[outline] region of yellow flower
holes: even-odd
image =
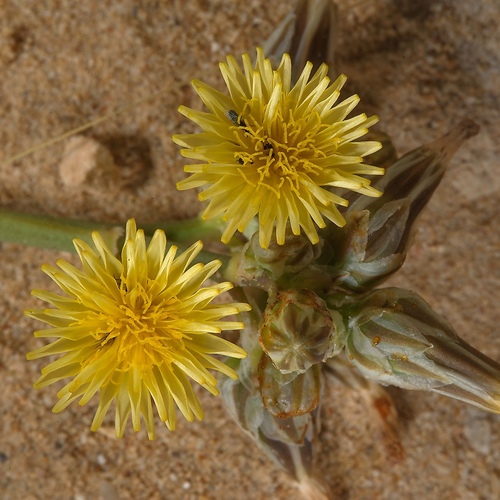
[[[120,260],[114,256],[96,231],[92,235],[96,251],[80,239],[73,242],[83,265],[83,271],[60,259],[57,263],[59,269],[45,264],[42,269],[68,296],[62,296],[46,291],[34,290],[32,294],[56,308],[27,310],[26,314],[54,327],[35,332],[35,337],[51,337],[57,340],[28,354],[28,359],[63,354],[60,358],[45,367],[34,387],[41,388],[68,377],[74,378],[57,393],[59,400],[52,411],[59,412],[80,397],[79,405],[85,405],[99,390],[100,400],[91,428],[94,432],[100,427],[112,401],[116,400],[115,424],[117,437],[122,437],[130,414],[135,432],[139,430],[141,414],[145,422],[149,438],[153,439],[155,435],[152,398],[162,421],[172,430],[176,424],[176,405],[188,421],[204,418],[201,406],[189,381],[190,377],[214,395],[218,394],[216,379],[207,369],[217,370],[236,380],[237,373],[211,355],[218,354],[238,358],[246,357],[245,350],[217,336],[223,330],[244,328],[242,322],[220,321],[222,317],[250,309],[246,303],[210,304],[214,298],[233,287],[229,282],[200,288],[221,266],[220,260],[188,267],[203,247],[199,241],[176,258],[177,248],[172,246],[165,255],[167,242],[163,231],[157,230],[147,248],[143,230],[138,230],[132,218],[127,222],[125,241]]]
[[[312,64],[308,62],[294,86],[291,81],[291,61],[288,54],[284,55],[277,70],[273,70],[261,49],[257,49],[257,59],[253,67],[248,54],[243,54],[243,72],[233,56],[219,66],[229,91],[228,96],[197,80],[192,84],[210,112],[200,112],[181,106],[179,111],[202,128],[204,133],[173,136],[173,140],[185,149],[181,150],[183,156],[204,162],[186,166],[185,171],[193,175],[177,184],[179,190],[201,187],[200,200],[211,200],[202,217],[209,219],[221,214],[227,223],[222,239],[226,244],[237,230],[242,232],[257,214],[259,219],[259,240],[263,249],[268,247],[275,226],[277,244],[284,244],[286,224],[289,220],[293,234],[298,235],[302,229],[313,244],[319,241],[315,224],[320,228],[326,227],[323,216],[340,226],[346,223],[336,205],[347,206],[348,202],[338,194],[334,194],[330,188],[344,188],[369,196],[381,195],[363,175],[381,175],[384,169],[364,164],[362,158],[380,149],[382,144],[374,141],[356,142],[379,118],[362,114],[345,119],[359,101],[357,94],[334,106],[346,78],[343,74],[332,85],[327,75],[328,67],[323,64],[311,78]]]

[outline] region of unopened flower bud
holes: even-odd
[[[384,192],[380,198],[369,198],[355,194],[349,198],[352,203],[345,214],[346,224],[343,228],[333,227],[325,238],[335,249],[338,255],[342,255],[335,287],[349,291],[364,292],[378,285],[399,269],[404,262],[413,232],[415,221],[437,187],[443,177],[448,163],[455,152],[464,141],[477,133],[478,127],[474,122],[464,121],[440,139],[408,153],[386,169],[385,175],[375,180],[372,185]]]
[[[404,235],[410,208],[410,201],[408,198],[388,202],[372,215],[368,210],[350,211],[346,214],[346,227],[342,230],[348,234],[343,242],[344,250],[342,258],[341,272],[337,274],[334,287],[357,292],[365,292],[382,282],[401,267],[406,256]]]
[[[314,364],[322,362],[340,351],[343,345],[343,335],[342,322],[338,313],[329,311],[322,299],[313,292],[308,290],[287,290],[278,292],[266,309],[260,331],[260,341],[263,349],[268,355],[277,369],[283,373],[304,372]]]
[[[321,252],[322,244],[313,245],[305,234],[294,235],[288,226],[286,233],[284,245],[278,245],[274,235],[267,249],[262,248],[259,242],[259,232],[255,233],[239,254],[233,257],[229,267],[228,274],[234,283],[244,286],[254,286],[268,290],[273,282],[282,287],[292,287],[301,284],[306,287],[308,282],[318,284],[328,281],[323,270],[316,269],[312,264]]]
[[[259,370],[259,378],[262,401],[266,409],[274,416],[280,418],[288,418],[311,413],[318,405],[320,401],[321,387],[321,372],[320,365],[316,364],[305,371],[289,373],[283,373],[277,369],[268,356],[264,355],[261,359]]]
[[[240,377],[236,380],[225,377],[220,384],[221,395],[236,422],[274,462],[298,481],[303,482],[312,481],[312,442],[319,431],[320,424],[318,403],[321,390],[322,377],[317,365],[313,366],[306,374],[291,375],[282,375],[263,352],[250,320],[242,333],[242,343],[248,351],[248,357],[242,360],[227,360]],[[270,386],[274,381],[265,378],[268,368],[272,373],[287,377],[290,384],[283,384],[283,392],[279,394]],[[262,394],[263,383],[269,381],[269,388]],[[304,382],[303,390],[299,387],[298,382]],[[275,382],[274,389],[278,388],[279,382]]]
[[[422,298],[411,292],[396,288],[389,288],[374,291],[351,310],[346,348],[350,360],[366,377],[381,383],[408,389],[416,389],[433,391],[458,399],[487,410],[500,413],[500,365],[477,351],[457,336],[450,324],[436,313]]]

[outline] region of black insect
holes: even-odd
[[[274,158],[275,156],[274,150],[273,149],[273,145],[271,143],[267,142],[265,142],[263,146],[263,151],[271,150],[271,157]]]
[[[123,289],[126,292],[128,292],[128,289],[126,284],[122,282],[121,278],[115,278],[115,280],[119,289]]]
[[[242,127],[246,127],[246,124],[244,120],[240,118],[239,117],[238,113],[234,110],[229,110],[228,112],[228,116],[230,119],[234,124],[234,125]]]
[[[239,164],[244,165],[245,163],[245,161],[240,157],[237,158]],[[254,163],[252,159],[248,159],[250,160],[246,163],[252,165]]]

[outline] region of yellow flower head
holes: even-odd
[[[99,428],[112,402],[116,400],[115,424],[117,437],[122,437],[130,414],[135,432],[139,430],[141,414],[146,424],[149,438],[155,438],[152,397],[161,420],[172,430],[176,424],[176,405],[188,421],[204,418],[201,407],[189,381],[190,377],[214,395],[218,394],[216,379],[207,369],[217,370],[232,378],[237,378],[236,372],[211,355],[218,354],[238,358],[247,356],[244,350],[218,336],[222,330],[244,328],[242,322],[220,321],[222,317],[250,309],[247,304],[210,304],[214,298],[233,287],[229,282],[200,288],[203,283],[219,269],[220,260],[188,267],[203,247],[200,241],[177,257],[174,245],[165,254],[167,242],[163,231],[157,230],[147,248],[143,230],[137,230],[134,219],[128,221],[121,260],[115,257],[96,231],[92,235],[96,251],[81,240],[73,240],[83,266],[83,271],[60,259],[57,263],[59,269],[45,264],[42,269],[68,296],[62,296],[46,291],[34,290],[32,294],[56,308],[28,310],[26,315],[49,324],[52,328],[35,332],[35,337],[51,337],[57,340],[28,354],[28,360],[51,355],[63,355],[43,369],[35,387],[40,388],[69,377],[74,378],[58,392],[59,400],[53,410],[58,413],[78,398],[83,406],[99,391],[100,401],[90,429],[94,431]]]
[[[185,166],[185,171],[193,175],[177,184],[179,190],[203,186],[199,199],[211,201],[202,215],[206,219],[222,214],[227,224],[221,240],[226,244],[237,230],[242,232],[258,213],[260,245],[264,248],[268,247],[275,226],[277,244],[284,244],[286,227],[289,220],[293,234],[299,235],[302,228],[313,244],[319,241],[315,224],[320,228],[326,227],[323,216],[340,226],[346,223],[336,205],[347,206],[347,201],[331,191],[330,187],[345,188],[369,196],[381,195],[363,175],[383,174],[383,169],[364,164],[362,158],[380,149],[382,144],[372,141],[356,142],[379,118],[362,114],[345,119],[359,101],[357,94],[334,106],[346,78],[343,74],[332,84],[327,76],[328,67],[323,64],[311,78],[312,64],[308,62],[294,86],[291,81],[291,60],[287,53],[275,71],[261,49],[257,49],[257,61],[253,66],[247,53],[242,56],[243,71],[232,56],[219,66],[229,91],[228,96],[197,80],[193,81],[193,86],[210,112],[200,112],[181,106],[178,110],[202,128],[204,133],[174,136],[174,142],[185,148],[181,152],[183,156],[204,162]]]

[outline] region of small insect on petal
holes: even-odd
[[[246,127],[246,123],[243,119],[239,117],[238,113],[234,110],[229,110],[228,112],[228,116],[233,123],[233,124],[237,126]]]

